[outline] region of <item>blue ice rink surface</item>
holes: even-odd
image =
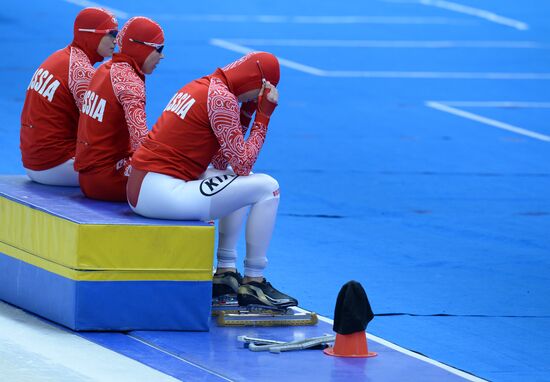
[[[146,81],[148,123],[151,127],[174,92],[186,83],[236,59],[249,50],[271,51],[281,59],[280,103],[270,125],[267,140],[254,170],[271,174],[281,183],[282,197],[276,230],[270,249],[268,277],[276,286],[297,297],[301,306],[332,318],[337,291],[351,278],[363,283],[377,317],[367,329],[370,333],[477,376],[496,381],[550,381],[550,259],[550,4],[544,0],[508,1],[369,0],[329,2],[303,1],[247,2],[111,1],[122,23],[129,15],[149,15],[164,27],[166,38],[165,59]],[[26,88],[35,69],[50,53],[70,43],[71,24],[84,1],[6,2],[0,11],[0,34],[5,54],[0,66],[0,145],[2,152],[1,174],[23,174],[19,150],[19,117]]]

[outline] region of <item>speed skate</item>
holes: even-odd
[[[316,313],[306,311],[297,307],[279,308],[263,305],[255,305],[239,306],[236,295],[224,295],[219,297],[214,297],[212,301],[212,315],[217,316],[217,324],[220,326],[309,326],[317,324],[318,318]]]

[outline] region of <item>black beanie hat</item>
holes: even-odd
[[[335,308],[333,329],[336,333],[344,335],[366,330],[367,325],[374,317],[368,298],[365,291],[359,282],[355,281],[348,281],[341,289],[338,295]]]

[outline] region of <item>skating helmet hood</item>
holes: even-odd
[[[143,43],[156,44],[160,45],[164,44],[164,33],[162,28],[154,21],[146,17],[137,16],[132,18],[125,23],[117,37],[117,44],[119,45],[120,53],[124,54],[130,57],[135,61],[139,68],[141,68],[149,54],[155,50],[155,47]]]
[[[280,77],[280,68],[278,60],[273,54],[265,52],[252,52],[248,54],[221,69],[226,78],[228,87],[233,94],[237,97],[246,92],[255,89],[260,89],[262,85],[262,77],[275,86],[278,84]]]
[[[74,36],[72,44],[85,52],[92,64],[102,61],[105,58],[97,53],[97,49],[102,38],[111,30],[115,30],[119,27],[116,17],[109,11],[105,9],[94,7],[90,7],[82,10],[76,17],[73,30]]]

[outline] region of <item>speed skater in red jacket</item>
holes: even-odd
[[[195,220],[219,219],[219,237],[217,253],[217,269],[213,282],[214,297],[229,293],[237,293],[240,305],[257,304],[281,307],[297,305],[296,299],[278,291],[262,276],[267,263],[267,252],[276,218],[280,195],[278,182],[269,175],[251,172],[266,138],[269,121],[278,101],[279,62],[273,54],[262,52],[253,52],[215,72],[183,86],[171,99],[146,139],[134,154],[132,161],[132,171],[128,183],[128,201],[133,210],[140,215],[155,218]],[[248,210],[246,229],[246,256],[244,264],[244,279],[237,270],[237,241]],[[248,133],[249,125],[254,112],[256,117]]]
[[[125,24],[117,37],[120,53],[115,53],[112,60],[105,63],[95,73],[85,94],[78,129],[75,169],[79,172],[79,179],[82,192],[89,198],[111,201],[126,201],[126,183],[130,168],[130,159],[133,153],[139,146],[148,133],[145,109],[145,75],[152,73],[163,56],[164,33],[161,27],[151,19],[144,17],[133,17]]]
[[[20,144],[23,165],[29,177],[36,182],[53,185],[78,186],[78,174],[73,168],[79,112],[84,98],[84,94],[95,71],[93,64],[102,61],[104,57],[111,56],[114,50],[118,24],[113,14],[102,8],[86,8],[77,15],[73,27],[74,36],[73,41],[65,48],[55,52],[44,61],[35,72],[27,89],[21,117]]]

